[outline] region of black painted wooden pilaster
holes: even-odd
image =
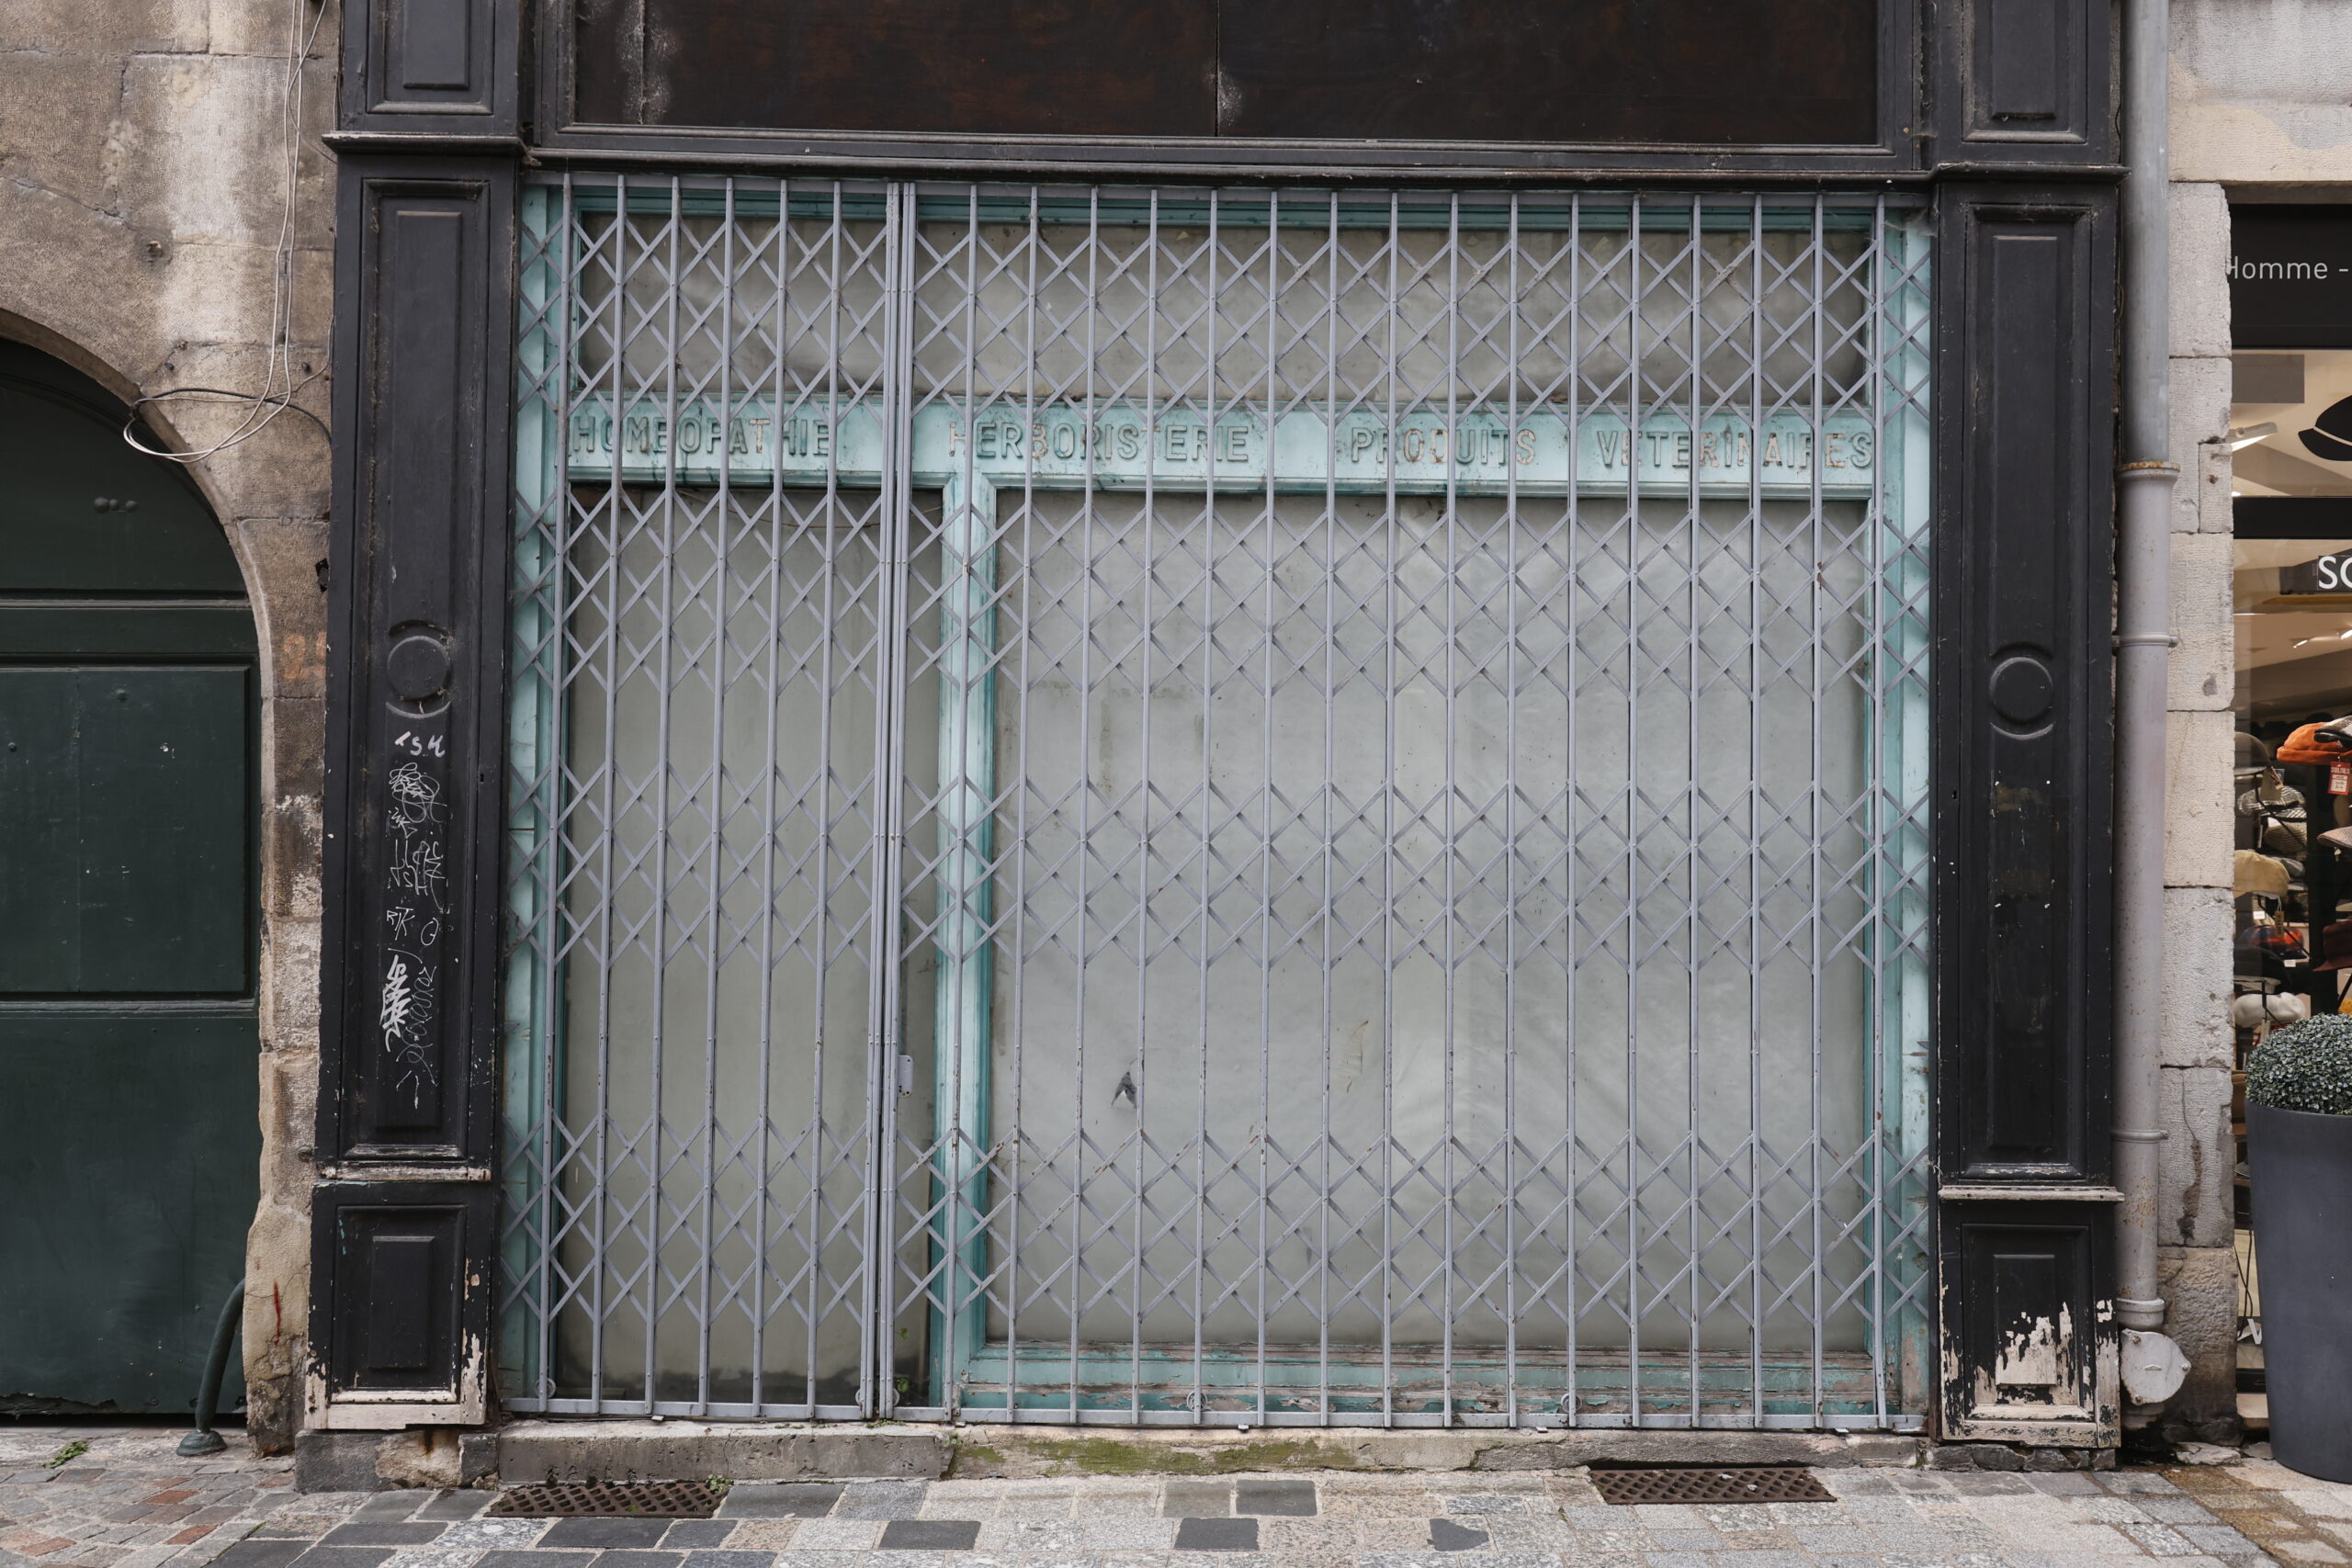
[[[1943,1420],[1947,1435],[2090,1441],[2112,1427],[2100,1368],[2113,1365],[2104,1299],[2112,1203],[2100,1201],[2109,1173],[2112,461],[2114,319],[2113,197],[2102,186],[1959,186],[1940,191],[1938,299],[1939,463],[1935,664],[1939,686],[1937,767],[1938,1139],[1947,1375]]]
[[[423,137],[512,137],[517,132],[520,93],[520,0],[348,0],[344,11],[342,127],[346,131]]]
[[[1932,85],[1933,158],[1939,163],[2002,165],[2100,164],[2116,157],[2116,141],[2109,62],[2113,43],[2109,6],[2098,0],[1977,0],[1937,7]]]
[[[312,1424],[363,1427],[482,1419],[487,1389],[487,1280],[494,1251],[492,1188],[498,907],[514,175],[511,162],[489,159],[400,160],[346,152],[339,172],[336,375],[336,516],[331,551],[330,715],[318,1156],[322,1180],[315,1206]]]
[[[349,1416],[388,1398],[404,1406],[388,1427],[433,1421],[435,1399],[418,1399],[419,1390],[448,1397],[448,1419],[471,1424],[483,1419],[478,1407],[492,1316],[491,1271],[466,1262],[492,1254],[496,1219],[494,1190],[486,1185],[422,1181],[327,1184],[320,1188],[315,1203],[312,1265],[313,1295],[339,1304],[315,1345],[316,1385],[326,1391],[337,1425],[376,1425]]]

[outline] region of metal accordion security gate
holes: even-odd
[[[1884,196],[1001,186],[572,175],[526,188],[511,684],[501,1382],[510,1409],[560,1413],[1135,1423],[1917,1428],[1928,1399],[1928,228]]]

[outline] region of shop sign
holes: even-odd
[[[1621,412],[1542,410],[1510,416],[1425,410],[1403,414],[1291,407],[1271,421],[1245,408],[1207,415],[1194,411],[1057,403],[990,406],[971,413],[945,403],[925,406],[912,416],[912,468],[917,484],[934,485],[968,474],[1001,488],[1252,491],[1334,490],[1348,493],[1565,494],[1572,479],[1578,493],[1623,494],[1630,480],[1644,495],[1722,497],[1864,498],[1874,492],[1880,434],[1868,414],[1771,415],[1758,427],[1742,415],[1645,415],[1636,424]],[[616,421],[609,394],[577,402],[571,413],[568,468],[572,479],[696,485],[768,483],[876,487],[884,468],[884,424],[878,402],[806,402],[778,413],[766,399],[732,400],[732,414],[722,421],[716,400],[634,400]]]
[[[2352,549],[2322,556],[2312,560],[2282,568],[2279,576],[2279,592],[2281,596],[2333,595],[2352,594]]]
[[[2240,349],[2352,347],[2352,206],[2261,205],[2234,207],[2232,216],[2233,253],[2226,269],[2231,282],[2233,345]]]

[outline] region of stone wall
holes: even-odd
[[[332,166],[317,136],[332,124],[336,19],[329,1],[266,0],[10,0],[0,7],[0,177],[6,181],[6,220],[0,223],[0,333],[56,355],[127,400],[187,387],[257,390],[272,337],[273,286],[286,203],[288,40],[310,35],[291,240],[291,355],[295,377],[317,376],[259,434],[191,466],[244,571],[262,646],[263,911],[261,1066],[256,1102],[264,1137],[261,1205],[250,1235],[243,1344],[253,1439],[266,1450],[288,1447],[298,1417],[307,1305],[309,1161],[316,1078],[325,603],[322,588],[329,491],[326,358],[331,311]],[[229,434],[246,411],[226,400],[176,399],[151,407],[150,422],[175,450],[200,451]]]
[[[2173,176],[2177,181],[2229,184],[2344,184],[2352,180],[2352,12],[2335,0],[2174,0],[2171,83]],[[2344,200],[2345,195],[2312,191],[2312,198]]]
[[[2159,1095],[2164,1119],[2158,1219],[2163,1292],[2169,1304],[2168,1331],[2191,1359],[2191,1372],[2167,1411],[2166,1427],[2177,1436],[2234,1437],[2236,1279],[2233,1246],[2234,1145],[2229,1125],[2233,1043],[2227,1014],[2232,990],[2234,678],[2229,450],[2224,442],[2230,402],[2227,202],[2218,185],[2176,183],[2173,192],[2172,456],[2182,470],[2176,488],[2172,559],[2172,626],[2180,640],[2169,661],[2165,1040]]]

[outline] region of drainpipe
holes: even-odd
[[[2127,1425],[2141,1425],[2179,1384],[2179,1351],[2160,1334],[2166,1310],[2159,1292],[2156,1229],[2164,910],[2167,692],[2170,515],[2177,467],[2169,460],[2168,147],[2168,0],[2127,0],[2124,7],[2121,207],[2122,286],[2121,464],[2119,479],[2116,637],[2114,1164],[2122,1199],[2117,1227],[2117,1314],[2124,1333],[2124,1382],[2138,1413],[2127,1413]]]

